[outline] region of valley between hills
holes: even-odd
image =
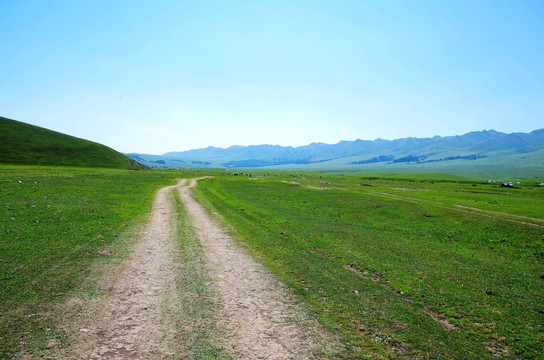
[[[350,144],[319,146],[345,149],[344,156],[331,161],[351,165],[335,169],[323,162],[230,168],[151,168],[152,161],[142,164],[100,144],[1,118],[0,179],[0,357],[8,359],[167,359],[389,359],[393,358],[452,359],[538,359],[544,350],[544,290],[544,191],[539,130],[528,134],[477,133],[449,139],[405,139],[396,141],[399,151],[394,153],[361,140],[357,146],[376,147],[374,152],[354,154]],[[464,144],[463,152],[446,151],[433,141]],[[495,162],[501,153],[517,165]],[[207,149],[210,153],[234,149]],[[218,156],[216,165],[228,161]]]

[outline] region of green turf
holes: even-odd
[[[255,172],[252,176],[224,176],[224,171],[216,171],[214,179],[201,181],[195,192],[202,202],[216,211],[235,237],[285,282],[327,328],[339,335],[348,348],[345,358],[496,358],[538,358],[544,347],[544,270],[544,228],[520,223],[522,219],[512,215],[533,217],[532,224],[541,225],[544,217],[544,188],[534,185],[543,179],[534,179],[513,189],[504,189],[494,184],[441,175],[406,175],[288,173]],[[91,270],[98,264],[110,262],[123,257],[131,240],[125,237],[144,219],[158,187],[172,184],[179,178],[204,174],[200,172],[146,171],[1,165],[0,175],[0,358],[13,358],[23,353],[39,355],[51,339],[66,347],[71,339],[56,326],[57,321],[49,310],[78,291],[94,291],[92,287],[85,288]],[[180,313],[197,319],[194,332],[180,329],[180,335],[192,348],[191,353],[212,358],[225,355],[214,341],[209,325],[214,306],[206,287],[206,276],[198,261],[200,250],[192,235],[185,213],[180,210],[178,231],[183,239],[179,256],[184,270],[195,282],[179,282],[179,290],[194,293],[197,304],[180,309]],[[481,209],[482,214],[462,211],[455,205],[464,205]],[[308,189],[307,185],[331,190]],[[507,213],[489,216],[491,211]]]
[[[176,179],[187,175],[180,172],[134,171],[111,169],[55,168],[12,166],[2,165],[0,172],[0,358],[10,358],[22,351],[35,354],[46,347],[49,340],[64,342],[69,340],[56,326],[56,320],[51,317],[52,305],[61,302],[86,281],[93,264],[123,256],[131,239],[122,239],[133,228],[143,221],[156,191],[163,186],[174,184]]]
[[[216,212],[235,237],[284,281],[315,312],[322,323],[340,334],[350,350],[348,358],[406,357],[411,358],[539,358],[544,350],[544,228],[506,220],[513,217],[493,217],[453,210],[453,205],[463,204],[497,211],[495,202],[501,201],[501,208],[518,215],[543,216],[544,189],[528,185],[518,189],[501,189],[497,185],[459,181],[365,177],[361,176],[332,176],[284,173],[283,176],[223,177],[201,181],[195,192],[201,201]],[[280,180],[325,187],[340,188],[336,190],[317,190],[280,182]],[[392,193],[398,196],[415,197],[417,201],[394,198],[379,193]]]
[[[135,161],[116,151],[103,145],[21,122],[0,117],[0,163],[9,164],[44,165],[91,167],[129,169],[140,169],[144,167]]]

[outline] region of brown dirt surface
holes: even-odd
[[[77,317],[65,319],[69,322],[68,331],[75,339],[73,346],[61,357],[73,359],[163,359],[173,355],[172,344],[175,334],[175,326],[164,313],[165,301],[175,297],[175,287],[176,265],[172,255],[175,244],[171,241],[172,229],[170,222],[171,212],[168,194],[175,186],[161,188],[156,195],[150,217],[124,266],[120,275],[112,284],[111,293],[107,296],[85,301],[81,304],[66,304],[69,307],[82,309]],[[82,301],[77,299],[72,299],[73,303]]]
[[[203,206],[192,198],[190,189],[196,185],[196,180],[191,180],[188,186],[178,188],[180,196],[192,221],[194,232],[201,242],[205,255],[205,260],[212,276],[210,287],[215,293],[221,309],[219,326],[224,328],[227,335],[225,347],[237,358],[244,359],[296,359],[329,358],[331,352],[339,349],[338,342],[323,330],[316,321],[309,317],[283,284],[276,280],[265,267],[255,262],[248,252],[238,245],[207,212]]]
[[[306,188],[318,190],[342,190],[341,188],[333,187],[321,187],[310,185],[302,185],[301,183],[294,181],[282,181],[280,182],[292,185],[302,186]]]
[[[129,255],[122,262],[101,264],[102,269],[97,269],[102,296],[89,296],[84,293],[76,294],[61,305],[59,325],[73,340],[71,346],[63,348],[53,343],[49,352],[41,357],[53,359],[163,359],[198,358],[190,349],[185,349],[179,335],[179,325],[192,319],[180,319],[173,315],[183,304],[183,294],[179,294],[176,285],[180,280],[179,248],[173,223],[175,217],[169,197],[173,189],[178,188],[180,197],[192,222],[193,231],[201,243],[204,255],[202,261],[210,275],[208,285],[218,309],[217,322],[211,330],[221,335],[213,339],[219,343],[214,345],[235,359],[298,359],[333,358],[342,348],[339,341],[323,329],[294,298],[285,285],[278,281],[237,244],[191,195],[190,188],[196,185],[196,180],[182,180],[175,186],[164,187],[157,192],[148,221],[137,234]]]

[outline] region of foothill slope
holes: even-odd
[[[120,153],[104,145],[25,123],[0,116],[0,163],[9,164],[93,167],[128,169],[142,169],[142,165]]]

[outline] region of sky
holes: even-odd
[[[73,0],[0,0],[0,115],[104,144],[119,151],[155,154],[214,146],[270,144],[300,146],[315,142],[335,143],[341,140],[445,136],[489,129],[505,132],[527,132],[544,127],[544,1],[506,0],[423,0],[333,0],[207,1]]]

